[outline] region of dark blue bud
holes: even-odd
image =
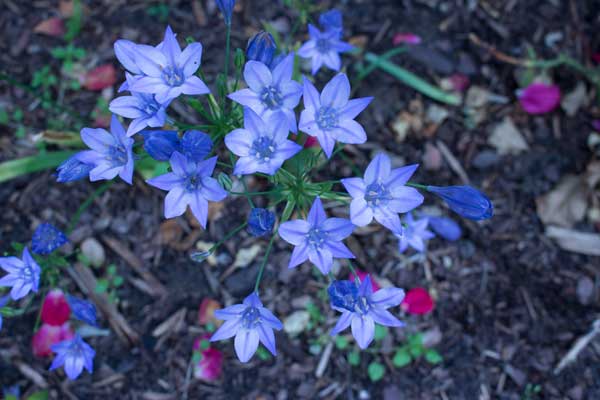
[[[181,143],[177,131],[158,130],[152,131],[142,131],[141,134],[144,139],[144,150],[154,159],[158,161],[168,161],[174,151],[180,151],[181,147]]]
[[[446,202],[450,209],[465,218],[475,220],[481,220],[493,217],[493,205],[489,198],[479,191],[469,186],[449,186],[445,187],[427,186],[427,190],[443,199]]]
[[[94,167],[94,165],[85,163],[79,160],[79,152],[62,163],[57,169],[57,181],[62,183],[76,181],[89,177],[89,173]]]
[[[231,25],[231,21],[233,9],[235,5],[235,0],[216,0],[216,3],[218,7],[223,15],[225,22],[227,25]]]
[[[345,309],[351,311],[355,311],[355,306],[358,296],[358,288],[354,282],[347,280],[337,280],[332,282],[328,288],[328,292],[330,300],[332,306]]]
[[[190,130],[185,132],[181,141],[181,152],[189,159],[196,162],[203,160],[211,151],[213,143],[211,137],[206,133],[196,130]]]
[[[341,37],[343,30],[343,26],[342,15],[340,11],[336,9],[331,10],[324,13],[319,16],[319,23],[324,30],[330,32],[334,31],[338,33],[339,37]]]
[[[48,223],[41,223],[36,229],[32,238],[32,251],[37,254],[43,255],[47,255],[68,242],[66,235],[54,226]]]
[[[250,234],[256,237],[264,236],[272,232],[275,221],[275,214],[267,209],[261,208],[253,208],[248,218],[248,227],[247,229]]]
[[[462,235],[462,231],[458,223],[451,219],[447,217],[429,216],[428,218],[430,226],[436,234],[447,240],[451,241],[455,241],[459,239]]]
[[[246,56],[248,60],[252,60],[260,62],[266,65],[271,65],[276,49],[276,43],[272,35],[265,31],[261,31],[252,37],[248,42],[246,52]]]
[[[275,55],[272,60],[269,66],[269,67],[272,71],[281,61],[283,61],[288,54],[286,53],[280,53],[276,55]]]
[[[93,326],[97,326],[97,313],[95,305],[85,300],[75,297],[76,296],[67,295],[66,297],[72,312],[75,318],[81,321]]]

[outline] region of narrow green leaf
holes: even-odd
[[[7,161],[0,164],[0,183],[7,181],[16,177],[43,170],[57,167],[64,161],[75,153],[75,151],[60,151],[58,152],[48,152],[44,154]]]
[[[448,104],[457,106],[461,104],[461,100],[460,97],[454,94],[446,92],[437,87],[430,84],[413,73],[393,63],[385,58],[372,53],[366,53],[364,58],[368,61],[375,64],[379,68],[390,74],[405,84],[425,95],[435,100]]]
[[[44,391],[39,391],[32,394],[28,397],[27,396],[27,400],[47,400],[48,398],[48,391],[46,390],[42,390]]]

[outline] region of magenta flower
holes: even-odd
[[[223,354],[220,350],[212,347],[205,348],[203,349],[202,342],[209,339],[208,334],[205,337],[197,338],[194,343],[194,352],[197,352],[201,357],[199,361],[194,366],[194,378],[207,382],[214,382],[218,380],[222,374]]]
[[[398,33],[394,35],[393,40],[393,45],[396,46],[403,44],[409,44],[413,45],[420,44],[422,41],[421,37],[413,33]]]
[[[518,98],[523,108],[527,113],[536,115],[547,113],[555,109],[559,105],[561,96],[559,86],[542,83],[532,83],[524,89],[518,92]]]

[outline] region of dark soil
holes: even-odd
[[[592,50],[598,49],[599,3],[591,0],[551,1],[365,1],[321,2],[344,10],[345,37],[365,41],[369,50],[380,54],[390,49],[394,32],[413,32],[423,37],[423,46],[393,60],[431,82],[460,71],[474,83],[511,100],[508,104],[489,106],[485,120],[476,128],[468,128],[461,107],[449,108],[450,116],[432,135],[411,134],[401,143],[390,126],[397,114],[419,103],[426,109],[432,102],[381,71],[374,72],[356,88],[354,97],[375,96],[374,102],[359,118],[369,135],[369,143],[345,152],[362,170],[375,150],[382,149],[408,163],[422,162],[426,144],[445,143],[464,168],[472,184],[486,192],[495,204],[495,217],[485,222],[460,221],[466,235],[456,243],[433,240],[426,264],[398,256],[396,240],[382,229],[355,235],[350,244],[361,268],[380,276],[403,288],[427,287],[437,294],[436,311],[425,317],[406,317],[410,330],[441,331],[442,337],[436,347],[445,360],[435,367],[421,361],[399,370],[390,368],[392,354],[363,353],[361,367],[350,367],[344,351],[334,350],[323,378],[314,377],[319,358],[308,351],[315,331],[292,338],[277,334],[279,356],[243,365],[236,361],[231,341],[218,345],[226,354],[222,381],[212,385],[191,381],[188,392],[189,399],[383,398],[388,399],[600,399],[600,347],[594,342],[582,352],[576,362],[557,375],[551,372],[577,339],[589,331],[600,310],[598,294],[598,259],[563,251],[543,234],[545,228],[536,215],[535,198],[553,188],[563,175],[582,173],[592,156],[586,144],[591,119],[598,110],[582,108],[574,118],[559,111],[535,118],[524,113],[515,100],[515,67],[500,62],[468,40],[471,33],[513,57],[524,57],[529,45],[541,56],[552,57],[562,50],[580,60],[589,60]],[[119,310],[141,337],[138,345],[128,347],[114,335],[90,339],[97,352],[95,375],[84,374],[76,383],[66,383],[62,374],[46,372],[49,361],[33,358],[30,343],[39,303],[20,319],[7,319],[0,335],[0,387],[18,384],[31,392],[35,386],[16,366],[28,365],[48,380],[53,398],[110,399],[182,399],[193,341],[201,332],[196,316],[201,299],[210,295],[223,303],[241,300],[251,289],[262,257],[258,257],[245,269],[234,272],[213,293],[207,277],[217,282],[231,264],[238,250],[267,242],[242,233],[221,249],[218,267],[194,263],[187,257],[195,241],[215,242],[247,216],[249,209],[245,199],[226,200],[224,209],[214,213],[206,231],[199,230],[189,218],[177,218],[177,231],[184,243],[189,234],[198,238],[176,249],[160,242],[163,195],[137,179],[133,187],[117,182],[85,212],[72,236],[74,248],[85,238],[113,237],[132,251],[169,291],[167,297],[157,300],[130,283],[139,277],[123,258],[105,246],[109,263],[114,263],[127,282],[118,292]],[[50,221],[65,229],[74,212],[97,185],[85,182],[65,185],[56,183],[50,171],[16,179],[0,185],[0,252],[11,252],[11,242],[28,243],[33,229],[40,221]],[[0,69],[24,84],[45,64],[58,71],[61,65],[49,55],[49,49],[63,44],[61,40],[31,33],[37,22],[58,14],[56,2],[2,0],[0,19]],[[85,25],[75,43],[89,52],[84,64],[92,67],[109,61],[117,65],[111,44],[121,36],[143,43],[158,43],[166,25],[146,11],[153,1],[87,1]],[[306,265],[290,272],[285,269],[291,248],[277,240],[263,282],[262,300],[282,318],[297,309],[292,300],[307,294],[321,307],[330,328],[336,316],[317,296],[326,283]],[[168,22],[181,37],[193,36],[204,45],[203,67],[211,86],[223,60],[224,26],[211,1],[197,1],[207,15],[202,26],[188,1],[170,1]],[[298,16],[277,1],[246,1],[234,17],[233,47],[244,47],[248,36],[268,20],[288,29]],[[38,107],[34,95],[0,82],[0,106],[27,110],[23,121],[31,135],[46,129],[48,117],[76,124],[65,114],[52,115]],[[517,156],[500,156],[486,144],[491,128],[509,114],[526,137],[530,150]],[[30,138],[16,139],[13,126],[0,126],[0,162],[36,152]],[[65,91],[62,102],[79,113],[87,126],[99,92]],[[432,184],[461,183],[446,163],[439,170],[420,169],[415,180]],[[151,334],[156,327],[183,307],[187,310],[184,327],[159,340]],[[373,356],[389,364],[385,379],[374,385],[365,371]],[[596,282],[591,303],[583,305],[577,297],[577,283],[586,276]],[[325,180],[354,175],[339,158],[317,178]],[[561,69],[554,77],[566,93],[583,77]],[[553,31],[564,35],[554,49],[545,45],[544,38]],[[80,290],[65,271],[62,289],[73,292]],[[319,88],[333,75],[323,70],[317,80]],[[343,58],[352,79],[354,57]],[[405,337],[403,330],[393,333],[396,344]],[[538,384],[540,394],[526,395]],[[329,211],[343,216],[344,207]]]

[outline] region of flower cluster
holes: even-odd
[[[299,74],[295,64],[298,56],[312,61],[311,71],[314,76],[323,64],[335,71],[341,70],[341,54],[354,48],[343,40],[343,21],[340,11],[333,10],[320,15],[319,22],[321,29],[308,25],[310,39],[295,53],[290,48],[278,49],[273,36],[265,32],[257,33],[248,43],[245,64],[239,50],[235,59],[238,76],[244,76],[245,89],[227,81],[228,63],[217,80],[217,99],[199,77],[202,45],[193,41],[182,50],[171,28],[167,27],[163,41],[154,47],[119,39],[114,46],[116,56],[126,70],[126,78],[120,90],[131,92],[110,102],[112,121],[110,130],[83,128],[80,136],[89,149],[76,154],[59,167],[56,178],[63,183],[89,177],[90,181],[114,179],[117,175],[131,185],[136,161],[146,159],[155,167],[147,184],[167,192],[164,201],[164,217],[180,217],[188,208],[203,228],[207,227],[209,202],[220,202],[228,196],[244,195],[252,207],[247,221],[209,249],[193,255],[194,261],[202,261],[226,240],[244,228],[253,236],[270,238],[254,289],[241,303],[217,310],[214,316],[225,321],[209,340],[218,341],[234,337],[234,350],[241,362],[249,362],[261,342],[273,355],[277,354],[274,331],[282,329],[282,323],[259,299],[260,282],[274,239],[278,236],[294,247],[287,268],[294,268],[308,261],[333,281],[328,290],[332,308],[342,313],[331,334],[337,334],[350,326],[359,348],[367,348],[374,338],[375,324],[393,327],[404,325],[389,310],[403,303],[404,291],[396,287],[374,288],[370,275],[343,280],[335,280],[332,273],[335,259],[345,259],[351,270],[354,253],[343,243],[356,229],[377,222],[398,239],[400,254],[410,247],[419,252],[426,252],[426,243],[436,234],[449,240],[457,240],[461,235],[460,225],[447,217],[417,213],[415,209],[425,202],[420,190],[439,197],[457,214],[473,220],[489,219],[493,213],[491,201],[478,190],[465,186],[437,187],[410,182],[419,165],[396,166],[387,154],[380,152],[372,159],[362,175],[329,182],[311,182],[311,167],[334,156],[348,144],[364,144],[368,133],[356,119],[372,102],[372,97],[352,98],[350,81],[345,73],[337,73],[318,91],[313,79]],[[58,353],[52,368],[64,363],[68,377],[78,375],[82,368],[91,369],[92,349],[76,335],[73,339],[52,349]],[[39,273],[27,251],[22,260],[12,259],[1,264],[10,274],[2,280],[12,286],[16,296],[38,288]],[[206,125],[183,125],[187,130],[180,135],[180,125],[167,116],[168,106],[184,94],[188,104],[206,120]],[[75,298],[69,297],[69,307],[86,323],[95,324],[95,313]],[[229,60],[229,39],[234,1],[216,1],[227,25],[226,64]],[[254,175],[275,187],[272,191],[249,193],[244,175]],[[347,204],[348,218],[326,216],[324,200],[333,200]],[[256,208],[252,200],[253,195],[265,195],[274,200],[269,207]],[[196,351],[220,364],[220,353],[197,346]],[[216,375],[206,364],[197,366],[199,376],[207,379]],[[278,223],[274,212],[280,202],[287,202]],[[188,97],[208,94],[208,109],[197,99]],[[126,129],[117,116],[131,119]],[[233,190],[235,178],[245,191]],[[77,360],[78,371],[67,366]],[[331,190],[338,183],[345,192]],[[223,158],[224,147],[229,153]]]

